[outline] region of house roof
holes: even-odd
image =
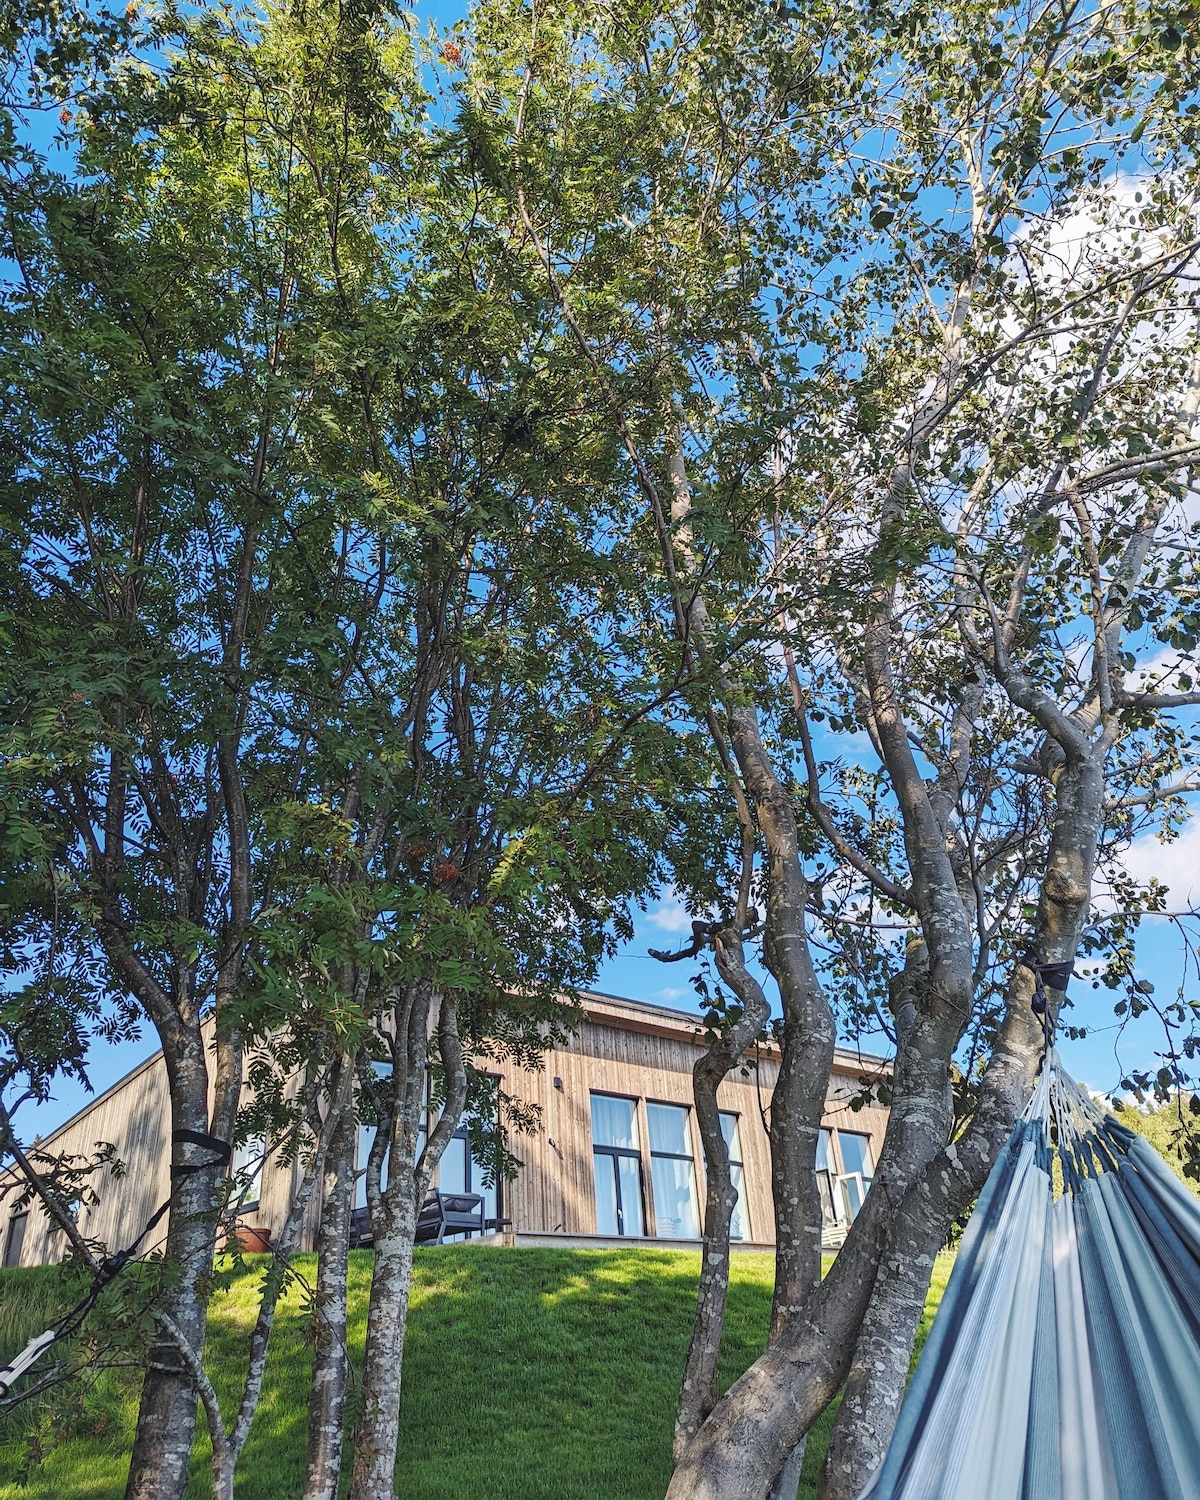
[[[698,1012],[596,991],[581,994],[581,1006],[590,1021],[675,1039],[684,1034],[691,1038],[702,1028],[703,1018]],[[839,1047],[835,1049],[834,1070],[841,1072],[881,1072],[891,1068],[891,1059],[860,1050]],[[763,1052],[778,1057],[779,1048],[773,1041],[763,1043]]]
[[[594,1023],[677,1039],[684,1037],[694,1039],[702,1025],[702,1016],[697,1012],[667,1006],[657,1003],[592,990],[581,994],[581,1006],[588,1020]],[[161,1051],[156,1051],[95,1097],[38,1143],[45,1146],[161,1061]],[[835,1050],[834,1070],[843,1073],[879,1072],[891,1067],[890,1059],[856,1050],[839,1048]],[[763,1044],[764,1053],[777,1056],[778,1048],[771,1042]]]

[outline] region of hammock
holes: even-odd
[[[985,1184],[906,1396],[887,1455],[861,1500],[1197,1500],[1200,1495],[1200,1204],[1149,1144],[1102,1110],[1066,1075],[1051,1049],[1033,1097]]]

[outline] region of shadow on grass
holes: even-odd
[[[405,1364],[396,1493],[419,1500],[457,1500],[465,1492],[486,1500],[657,1500],[667,1488],[675,1398],[690,1331],[699,1261],[698,1253],[624,1249],[595,1251],[464,1246],[423,1249],[416,1257]],[[120,1500],[136,1411],[136,1382],[114,1373],[99,1384],[71,1437],[31,1467],[25,1463],[29,1428],[0,1427],[0,1500]],[[280,1308],[258,1413],[239,1471],[238,1495],[250,1500],[294,1500],[303,1486],[306,1404],[311,1378],[310,1318],[302,1288],[293,1286]],[[251,1257],[244,1272],[212,1301],[208,1364],[228,1416],[240,1388],[247,1334],[253,1322],[264,1261]],[[769,1256],[735,1256],[721,1374],[723,1388],[765,1347],[774,1266]],[[369,1252],[350,1257],[350,1348],[355,1367],[361,1363],[370,1275]],[[812,1495],[833,1414],[828,1412],[810,1440],[801,1495]],[[203,1435],[197,1440],[188,1500],[210,1494],[209,1444]],[[32,1317],[39,1292],[34,1271],[19,1300]],[[310,1255],[298,1259],[299,1272],[311,1281],[316,1265]]]

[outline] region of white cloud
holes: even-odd
[[[649,922],[663,932],[674,934],[690,933],[693,918],[680,900],[677,894],[672,891],[667,893],[667,898],[656,908],[647,912],[646,917]]]
[[[1171,843],[1164,843],[1152,834],[1136,839],[1125,856],[1124,863],[1134,878],[1144,882],[1154,877],[1170,889],[1170,907],[1175,910],[1200,906],[1200,818],[1194,815],[1179,836]]]
[[[682,998],[688,995],[689,991],[683,988],[671,987],[666,987],[657,991],[657,998],[668,1001]]]
[[[1137,682],[1134,691],[1179,691],[1181,686],[1177,680],[1180,673],[1186,669],[1191,673],[1194,669],[1194,656],[1187,650],[1164,648],[1155,657],[1136,667]]]

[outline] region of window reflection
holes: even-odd
[[[746,1210],[744,1187],[744,1175],[738,1115],[732,1112],[721,1112],[720,1117],[722,1131],[729,1156],[731,1183],[738,1195],[731,1219],[730,1234],[732,1240],[749,1238],[748,1217]]]
[[[655,1233],[660,1236],[680,1238],[700,1238],[695,1174],[688,1129],[688,1111],[687,1107],[648,1102],[646,1106],[650,1141],[655,1220]]]
[[[856,1217],[864,1202],[872,1182],[874,1167],[869,1134],[842,1130],[834,1132],[822,1129],[819,1133],[816,1156],[816,1170],[818,1189],[821,1201],[823,1224],[826,1229],[843,1228]]]
[[[843,1170],[839,1180],[848,1221],[853,1221],[862,1206],[872,1181],[873,1167],[869,1135],[845,1131],[838,1131],[838,1138]]]
[[[597,1232],[602,1235],[643,1236],[645,1231],[642,1201],[641,1161],[638,1144],[635,1100],[608,1095],[591,1094],[591,1109],[597,1216]]]

